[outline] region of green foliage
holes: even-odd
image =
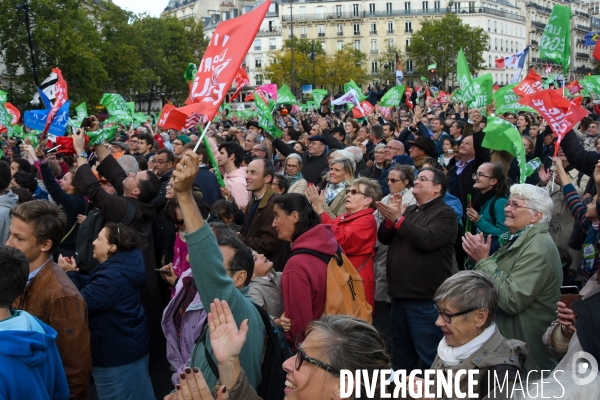
[[[456,57],[460,48],[462,47],[471,73],[477,73],[485,62],[482,56],[488,45],[489,35],[481,28],[476,28],[463,23],[461,19],[452,13],[448,13],[441,19],[429,19],[422,22],[421,29],[413,34],[411,44],[406,48],[407,58],[413,60],[415,71],[423,75],[427,74],[427,66],[437,62],[436,76],[444,81],[444,86],[449,84],[448,80],[453,78],[456,85]]]

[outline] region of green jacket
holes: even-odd
[[[261,368],[266,331],[260,315],[248,296],[248,286],[238,290],[231,279],[227,274],[223,262],[223,257],[216,240],[209,226],[206,222],[201,228],[194,232],[186,234],[190,264],[199,295],[206,307],[217,298],[228,302],[237,325],[240,326],[244,319],[248,319],[249,330],[246,342],[240,354],[240,363],[248,378],[251,385],[256,389],[261,381]],[[200,368],[209,387],[213,387],[217,380],[210,368],[206,359],[204,343],[200,342],[194,346],[191,358],[191,366]],[[210,343],[210,335],[208,333],[206,343],[209,353],[214,357]]]
[[[475,269],[483,271],[490,275],[499,293],[499,308],[497,316],[497,324],[503,336],[509,339],[516,339],[527,343],[529,354],[525,365],[528,370],[552,370],[557,362],[541,341],[546,329],[556,319],[556,304],[560,299],[560,289],[562,281],[562,269],[558,251],[548,232],[548,223],[537,223],[527,230],[510,246],[504,245],[493,255],[480,261],[475,265]]]
[[[504,197],[498,197],[494,205],[494,210],[489,210],[493,199],[489,199],[480,209],[479,213],[481,218],[474,226],[480,231],[483,232],[486,237],[491,234],[496,237],[500,236],[508,230],[504,225],[505,219],[504,209],[508,201],[508,199]],[[496,224],[494,225],[492,214],[496,214]]]

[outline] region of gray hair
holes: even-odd
[[[350,146],[345,148],[345,151],[352,154],[353,157],[356,164],[360,163],[363,158],[363,154],[362,150],[355,146]]]
[[[529,184],[513,184],[510,189],[510,194],[525,201],[527,207],[530,208],[530,213],[532,214],[536,211],[542,213],[542,217],[539,222],[542,223],[549,223],[552,217],[552,215],[554,204],[549,195],[548,191],[544,188],[539,187]]]
[[[435,303],[445,303],[460,311],[471,309],[484,309],[488,310],[488,317],[483,327],[484,329],[490,326],[495,320],[498,307],[498,292],[493,283],[487,274],[481,271],[471,270],[467,271],[461,271],[447,279],[439,286],[434,296]]]
[[[353,159],[345,157],[339,157],[341,158],[334,159],[331,163],[332,166],[336,164],[340,163],[343,165],[343,169],[346,173],[350,175],[348,179],[345,180],[349,183],[354,180],[355,168],[355,164]]]
[[[356,168],[356,163],[353,154],[349,152],[344,149],[339,149],[341,150],[335,150],[330,153],[333,157],[334,159],[345,158],[346,158],[352,161],[353,165],[353,169],[355,172]]]
[[[131,173],[135,173],[139,172],[139,166],[138,162],[134,156],[130,155],[123,155],[116,161],[120,164],[124,171],[127,176]]]
[[[299,169],[301,169],[303,164],[301,156],[295,153],[290,153],[286,158],[286,162],[287,164],[287,160],[292,159],[292,158],[297,160],[299,163]]]
[[[384,149],[386,148],[386,144],[384,143],[378,143],[380,144],[376,145],[374,151],[376,151],[380,149]]]

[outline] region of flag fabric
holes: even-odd
[[[584,45],[587,46],[595,46],[597,42],[600,37],[600,32],[589,32],[585,34],[584,41]]]
[[[365,117],[373,112],[374,108],[374,106],[370,104],[367,100],[363,100],[359,105],[360,106],[354,107],[352,109],[353,116],[356,120],[357,119]]]
[[[500,118],[493,116],[488,116],[486,127],[484,129],[485,135],[482,144],[483,147],[493,150],[506,151],[513,155],[518,161],[520,172],[520,183],[524,183],[527,176],[526,155],[520,132],[510,123]]]
[[[578,83],[580,82],[576,80],[566,85],[569,91],[569,94],[573,95],[580,92],[583,87]]]
[[[234,102],[233,101],[239,94],[242,88],[250,84],[250,81],[245,68],[243,65],[238,71],[235,76],[236,86],[236,90],[230,99],[230,102]]]
[[[348,92],[336,99],[331,102],[331,105],[336,105],[353,104],[351,105],[356,106],[360,107],[360,101],[354,88],[350,88]]]
[[[88,117],[87,105],[86,102],[84,102],[75,107],[76,114],[75,118],[69,120],[69,125],[72,127],[76,128],[80,127],[81,124],[84,118]]]
[[[185,129],[189,129],[195,126],[200,122],[201,116],[202,115],[195,113],[190,114],[192,115],[187,116],[186,121],[183,127]]]
[[[547,65],[545,69],[545,72],[546,76],[549,76],[552,71],[552,66],[548,65]]]
[[[527,106],[518,103],[519,97],[513,90],[518,84],[511,84],[503,87],[497,90],[492,96],[492,97],[495,102],[496,114],[502,114],[506,112],[516,113],[520,111],[533,112],[538,112],[533,109]]]
[[[466,88],[470,85],[472,79],[468,68],[468,64],[464,55],[463,49],[460,48],[457,58],[457,76],[458,84],[462,89],[464,93]]]
[[[259,89],[263,92],[269,95],[273,100],[277,100],[277,85],[275,84],[266,84],[259,87]]]
[[[594,59],[595,59],[598,61],[600,61],[600,41],[598,41],[595,46],[593,54]]]
[[[67,101],[56,113],[48,129],[47,133],[56,136],[64,136],[67,127],[69,123],[69,113],[70,101]],[[23,117],[24,125],[29,128],[39,131],[44,131],[48,117],[51,110],[49,108],[44,110],[37,110],[25,111]]]
[[[203,135],[203,142],[211,163],[213,167],[213,170],[218,182],[221,187],[225,187],[226,186],[224,182],[220,173],[219,166],[217,162],[210,144],[209,139],[207,135]]]
[[[130,109],[127,103],[119,94],[113,93],[105,93],[99,103],[104,106],[107,110],[110,116],[106,121],[108,123],[115,123],[119,122],[126,126],[130,126],[132,124],[133,120]]]
[[[260,26],[271,4],[271,0],[267,0],[252,11],[235,18],[220,22],[212,36],[196,75],[185,106],[179,109],[185,115],[196,113],[204,115],[211,121],[217,112],[220,105],[225,100],[225,95],[229,89],[235,76],[239,71],[239,67],[253,42]]]
[[[171,129],[181,130],[186,123],[187,115],[177,110],[175,106],[171,104],[165,104],[161,112],[161,114],[157,123],[157,126],[162,128],[166,130]]]
[[[590,76],[586,76],[581,80],[579,81],[582,87],[583,86],[589,93],[596,94],[600,94],[600,75],[594,75]]]
[[[566,69],[569,65],[570,49],[570,25],[572,14],[570,6],[564,6],[555,4],[549,19],[541,37],[539,48],[540,50],[539,57],[561,65]]]
[[[513,89],[515,93],[519,96],[524,96],[532,94],[543,90],[542,79],[540,75],[536,73],[534,69],[530,69],[528,75]]]
[[[55,97],[54,103],[48,114],[45,126],[42,132],[42,136],[46,134],[52,123],[54,118],[58,112],[68,100],[67,84],[62,75],[61,70],[57,68],[53,68],[52,72],[56,74],[58,78],[54,91]],[[68,114],[67,116],[66,122],[68,122]]]
[[[13,124],[14,117],[8,108],[7,104],[11,104],[6,101],[8,97],[6,92],[0,90],[0,127],[7,130],[12,137],[13,128],[14,122]]]
[[[429,70],[433,69],[437,69],[437,63],[434,63],[430,65],[426,68]]]
[[[256,89],[254,98],[257,110],[258,122],[259,126],[272,136],[278,138],[282,136],[283,132],[278,128],[273,119],[271,111],[268,105],[265,101],[264,96]]]
[[[574,100],[570,102],[568,110],[566,115],[563,121],[559,135],[555,144],[555,150],[554,157],[558,156],[558,151],[562,140],[565,134],[571,130],[576,124],[589,114],[589,111],[581,107],[582,96],[577,96]]]
[[[414,107],[414,105],[411,100],[413,89],[409,87],[406,87],[405,94],[405,104],[406,104],[408,108],[412,110]]]
[[[392,108],[390,107],[380,106],[379,108],[379,112],[383,117],[386,121],[392,120],[391,119],[391,114]]]
[[[496,68],[499,69],[504,69],[506,67],[505,62],[505,58],[500,58],[495,60]]]
[[[529,45],[525,49],[520,52],[511,55],[507,57],[501,58],[496,60],[496,64],[497,68],[501,69],[506,68],[522,68],[526,60],[529,50]]]
[[[42,91],[49,100],[55,100],[55,86],[58,81],[58,77],[56,73],[52,72],[49,77],[44,80],[38,89],[38,91]],[[36,92],[33,97],[32,101],[30,103],[34,106],[39,106],[41,98],[39,92]],[[49,106],[45,108],[50,108]]]
[[[515,54],[520,56],[510,60],[510,64],[505,64],[509,67],[513,68],[518,68],[518,70],[513,76],[510,83],[517,83],[519,79],[525,64],[529,50],[529,46],[527,46],[522,52]]]
[[[554,90],[547,89],[547,90],[538,91],[524,97],[519,100],[519,103],[529,106],[538,111],[540,115],[549,125],[556,136],[559,136],[561,133],[563,121],[568,111],[570,105],[570,101],[561,96],[561,94]]]
[[[403,75],[403,69],[401,60],[397,51],[395,55],[396,63],[396,86],[400,86],[402,85]]]
[[[9,113],[12,117],[11,121],[11,125],[16,125],[19,120],[21,116],[20,112],[15,106],[8,102],[4,102],[4,106]]]
[[[313,89],[312,92],[314,102],[316,107],[319,108],[320,105],[323,100],[327,95],[327,90],[323,89]]]
[[[96,131],[90,132],[85,132],[90,139],[88,145],[92,146],[106,142],[108,142],[114,138],[117,134],[118,125],[114,125],[114,126],[107,128],[100,129]]]
[[[356,96],[359,101],[361,101],[367,98],[367,96],[362,95],[362,91],[358,85],[351,79],[350,81],[343,85],[344,91],[346,93],[348,93],[350,89],[354,89],[356,93]]]
[[[191,90],[192,84],[193,82],[197,72],[197,68],[195,63],[189,63],[183,75],[184,78],[188,84],[188,85]]]
[[[463,93],[464,95],[464,102],[471,108],[479,108],[484,107],[492,102],[492,98],[493,78],[491,73],[486,73],[477,78],[472,80],[470,84],[466,86]]]
[[[460,103],[462,103],[464,99],[463,92],[461,88],[459,87],[452,92],[451,97],[450,97],[452,101]]]
[[[395,86],[389,89],[385,95],[380,99],[379,105],[385,107],[398,107],[400,103],[402,97],[406,88],[405,84],[400,86]]]
[[[292,93],[289,87],[285,84],[278,88],[277,95],[276,105],[289,104],[293,104],[297,105],[298,103],[296,98]],[[313,91],[313,95],[314,97],[314,93]]]

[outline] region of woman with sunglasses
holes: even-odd
[[[144,246],[140,237],[133,229],[123,224],[107,223],[93,243],[94,249],[93,256],[100,264],[88,275],[79,274],[74,258],[59,257],[58,263],[77,287],[87,304],[92,354],[92,372],[99,399],[112,399],[117,392],[122,399],[144,399],[155,398],[149,375],[149,361],[150,339],[144,308],[140,302],[140,287],[145,280],[145,265],[142,250]]]
[[[438,346],[437,355],[430,369],[441,371],[447,374],[451,371],[454,378],[459,370],[479,370],[473,377],[479,382],[475,393],[479,399],[488,398],[511,398],[512,389],[516,381],[516,374],[521,373],[520,378],[525,379],[524,364],[527,354],[527,346],[523,341],[505,339],[495,322],[499,299],[494,284],[485,272],[477,271],[461,271],[445,280],[436,291],[434,299],[436,309],[439,315],[435,324],[442,330],[444,336]],[[467,372],[459,382],[459,388],[452,388],[464,391],[468,389]],[[436,393],[438,389],[435,385],[429,389],[429,393]],[[519,390],[517,385],[514,389]]]

